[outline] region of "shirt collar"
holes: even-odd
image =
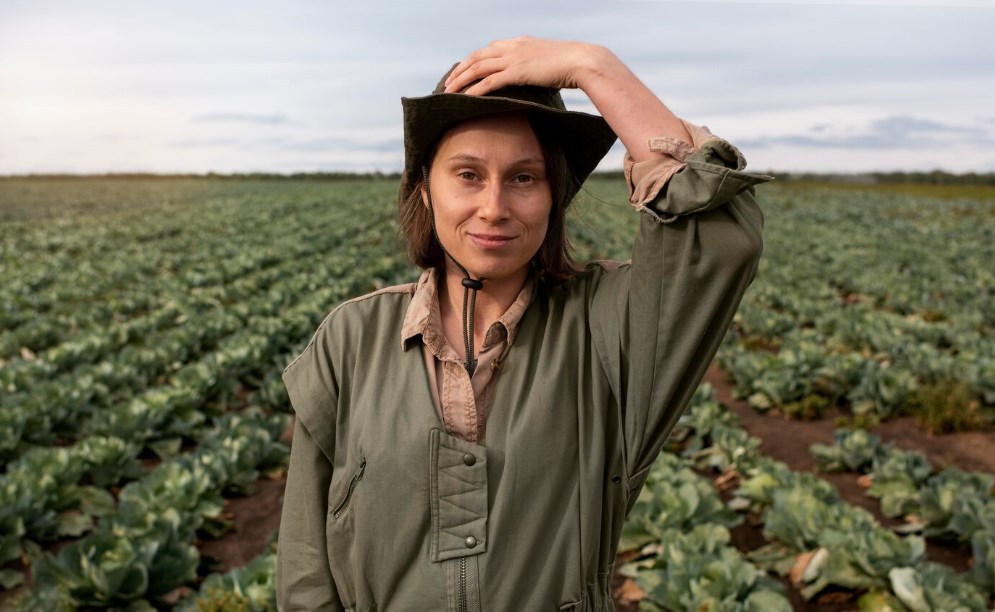
[[[422,273],[418,281],[413,297],[406,312],[401,333],[401,345],[403,350],[407,349],[411,340],[418,336],[422,336],[422,341],[438,354],[446,344],[444,335],[442,331],[438,295],[438,274],[435,268],[429,268]],[[522,289],[507,311],[492,324],[485,335],[484,348],[504,339],[508,347],[512,344],[525,311],[534,299],[536,286],[535,275],[530,272]]]

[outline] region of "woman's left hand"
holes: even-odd
[[[552,40],[521,36],[515,38],[496,41],[472,53],[455,67],[447,80],[445,92],[482,95],[509,85],[533,85],[559,89],[579,88],[586,94],[637,162],[665,156],[663,152],[650,150],[647,143],[651,137],[669,137],[689,143],[693,142],[681,121],[636,76],[613,52],[602,46],[580,42]]]
[[[563,89],[583,87],[580,81],[586,70],[590,70],[613,55],[605,48],[581,42],[551,40],[522,36],[510,39],[499,40],[473,52],[454,68],[447,82],[445,93],[461,92],[472,95],[482,95],[508,85],[532,85]]]

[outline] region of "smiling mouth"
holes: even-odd
[[[513,236],[490,234],[478,234],[470,233],[469,235],[472,241],[479,246],[486,248],[498,248],[508,244],[515,238]]]

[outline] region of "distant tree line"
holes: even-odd
[[[995,185],[995,173],[979,173],[973,172],[957,174],[939,170],[924,172],[880,172],[841,174],[796,173],[786,172],[774,173],[778,180],[795,181],[856,183],[879,184],[956,185]]]

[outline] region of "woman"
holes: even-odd
[[[751,279],[760,254],[762,218],[751,187],[768,179],[742,173],[745,162],[735,147],[674,116],[610,51],[594,45],[523,37],[489,44],[455,66],[431,96],[404,100],[406,159],[399,200],[401,224],[414,261],[426,269],[418,283],[385,289],[346,303],[331,311],[306,349],[283,373],[297,417],[280,533],[277,581],[282,610],[611,610],[610,583],[621,528],[661,447],[706,370]],[[617,136],[629,150],[624,164],[632,203],[643,215],[630,263],[597,263],[577,272],[569,258],[563,218],[568,203]],[[592,100],[602,117],[563,110],[559,88],[580,88]]]

